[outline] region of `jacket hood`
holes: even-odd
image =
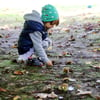
[[[41,21],[41,16],[40,15],[37,11],[33,10],[32,13],[25,14],[24,17],[24,18],[26,21],[31,20],[38,22],[42,24],[43,24],[42,19]]]

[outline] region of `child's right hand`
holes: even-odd
[[[45,64],[48,66],[53,66],[53,65],[52,61],[49,61]]]

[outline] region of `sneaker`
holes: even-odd
[[[26,60],[18,58],[17,61],[17,63],[22,64],[22,63],[25,64],[26,62]]]
[[[43,66],[43,62],[37,58],[30,58],[32,57],[28,58],[27,63],[28,66],[35,66],[42,67]]]

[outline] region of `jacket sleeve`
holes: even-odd
[[[33,47],[36,53],[40,58],[41,56],[41,60],[45,63],[49,61],[49,60],[45,51],[42,45],[42,35],[39,31],[35,31],[37,32],[31,33],[29,35],[33,43]]]

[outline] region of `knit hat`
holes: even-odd
[[[41,15],[42,21],[47,22],[57,20],[59,19],[59,17],[58,13],[56,9],[53,5],[48,4],[43,7],[42,8],[42,17]]]

